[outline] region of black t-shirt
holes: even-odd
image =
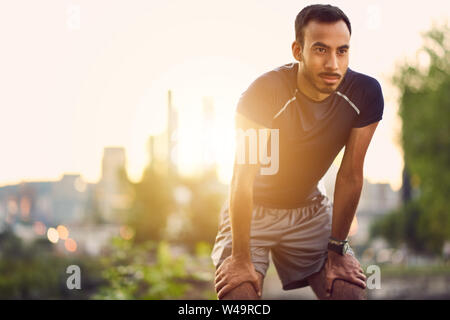
[[[348,68],[343,79],[335,91],[322,101],[316,102],[305,96],[297,87],[297,79],[298,63],[289,63],[265,73],[256,79],[240,97],[236,111],[265,127],[279,130],[279,165],[277,174],[267,175],[258,173],[255,178],[253,190],[255,203],[274,208],[295,208],[306,204],[311,199],[321,193],[317,186],[337,155],[346,143],[352,128],[366,126],[382,119],[384,103],[381,87],[376,79]],[[267,147],[270,154],[270,139]]]

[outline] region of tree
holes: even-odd
[[[173,208],[174,203],[172,195],[172,190],[168,175],[165,171],[156,170],[154,166],[149,165],[145,170],[143,175],[141,181],[133,185],[133,195],[134,197],[130,211],[128,222],[135,231],[135,240],[138,242],[149,240],[158,241],[163,239],[164,233],[166,226],[168,216]]]
[[[187,187],[191,193],[191,200],[185,211],[187,219],[187,224],[183,229],[179,237],[182,242],[188,245],[193,249],[198,242],[204,242],[213,245],[217,234],[220,210],[226,198],[226,194],[227,188],[220,183],[217,176],[217,172],[214,169],[204,172],[204,174],[195,178],[185,179],[180,182]]]
[[[392,214],[402,214],[405,218],[403,222],[404,240],[418,250],[437,253],[441,252],[444,242],[450,239],[450,218],[448,204],[450,185],[450,67],[450,30],[447,25],[440,28],[433,28],[424,35],[425,45],[421,50],[425,57],[429,57],[429,65],[425,68],[417,64],[414,66],[405,64],[399,68],[394,77],[394,82],[401,91],[399,114],[402,120],[402,133],[401,138],[407,170],[411,175],[411,182],[419,187],[420,192],[418,198],[412,201],[417,201],[417,205],[407,205],[398,212]],[[411,224],[408,219],[414,219],[417,223],[415,232],[411,233]],[[391,219],[397,223],[403,219]],[[413,235],[416,239],[404,239]]]

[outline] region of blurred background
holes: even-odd
[[[233,118],[238,97],[257,76],[278,66],[294,61],[290,48],[294,35],[294,18],[310,1],[142,1],[0,1],[0,115],[0,299],[216,299],[213,287],[214,269],[209,256],[217,232],[220,209],[227,197],[232,172],[234,143]],[[374,77],[381,83],[385,101],[384,115],[366,155],[364,185],[350,239],[365,271],[371,265],[380,266],[382,288],[367,290],[370,299],[450,299],[450,217],[447,202],[450,195],[450,31],[449,27],[450,5],[447,1],[332,1],[347,14],[352,24],[350,68]],[[265,281],[263,299],[316,299],[310,288],[284,292],[272,264]],[[74,264],[81,268],[81,290],[68,290],[66,283],[68,266]],[[328,196],[333,197],[335,177],[342,158],[342,151],[322,181]]]

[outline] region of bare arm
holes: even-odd
[[[347,238],[350,228],[359,200],[363,183],[363,168],[365,155],[373,135],[378,123],[377,122],[362,128],[353,128],[346,146],[344,156],[339,170],[337,175],[334,198],[331,236],[339,240],[343,240]],[[342,255],[330,250],[328,252],[328,258],[325,269],[326,279],[326,289],[327,295],[331,295],[333,282],[336,279],[344,279],[365,289],[365,284],[366,278],[356,258],[350,255]]]
[[[255,176],[260,167],[258,159],[259,149],[258,130],[265,128],[249,120],[237,113],[236,118],[236,150],[234,168],[230,189],[230,204],[229,209],[232,237],[232,251],[231,255],[225,259],[216,271],[215,288],[219,299],[222,299],[228,292],[242,283],[249,281],[254,287],[256,293],[261,297],[261,285],[256,271],[251,260],[250,249],[250,231],[253,207],[253,184]],[[247,130],[250,135],[253,135],[253,148],[239,135]],[[250,160],[252,154],[256,155],[254,163]],[[270,131],[266,133],[269,136]]]
[[[236,116],[236,151],[233,175],[230,187],[230,217],[232,233],[232,257],[246,261],[250,261],[249,240],[250,242],[250,229],[253,206],[253,184],[255,176],[260,167],[259,161],[253,164],[249,161],[251,151],[259,155],[259,149],[258,130],[264,128],[257,124],[238,114]],[[241,148],[242,139],[239,139],[238,129],[245,131],[249,129],[255,132],[257,144],[252,150],[248,144]],[[238,158],[243,151],[246,155],[244,164],[239,162]],[[271,134],[268,129],[268,136]]]
[[[347,238],[350,228],[359,200],[363,184],[363,168],[366,152],[370,143],[378,123],[377,122],[362,128],[353,128],[346,146],[344,156],[339,170],[337,175],[335,188],[333,209],[332,226],[332,237],[342,240]]]

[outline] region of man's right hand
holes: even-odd
[[[260,282],[256,271],[251,261],[246,259],[240,259],[230,256],[225,259],[217,270],[215,274],[215,289],[219,299],[221,299],[231,290],[237,287],[242,283],[246,282],[250,282],[254,286],[255,290],[260,297],[261,295],[261,291]]]

